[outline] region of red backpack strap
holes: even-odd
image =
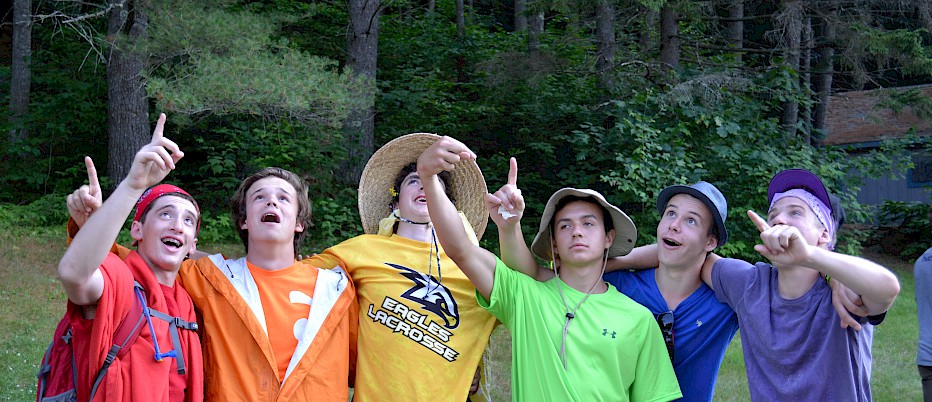
[[[116,358],[122,358],[128,351],[130,346],[135,342],[138,337],[145,320],[144,311],[147,307],[143,303],[145,302],[144,289],[137,281],[134,281],[134,293],[133,302],[130,310],[118,326],[113,337],[113,344],[108,352],[103,364],[96,377],[90,393],[90,399],[92,400],[100,383],[104,377],[110,366]]]

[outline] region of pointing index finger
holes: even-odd
[[[157,121],[156,127],[153,132],[151,143],[156,143],[160,141],[163,137],[164,126],[166,119],[166,115],[163,113],[161,113]]]
[[[510,167],[508,175],[507,184],[512,185],[517,185],[517,162],[515,157],[510,157]]]
[[[748,209],[747,214],[752,221],[760,232],[762,233],[767,230],[770,229],[770,225],[762,218],[756,213]]]
[[[89,184],[89,192],[93,195],[97,195],[100,191],[100,186],[95,166],[91,157],[86,156],[84,161],[86,166],[88,176]]]

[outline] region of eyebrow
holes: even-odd
[[[688,210],[683,213],[683,214],[689,216],[691,216],[695,218],[700,221],[704,221],[702,215],[694,211]],[[668,203],[667,208],[663,211],[665,212],[672,207],[673,208],[679,211],[680,210],[679,206],[673,203]]]
[[[277,190],[285,193],[286,194],[291,195],[292,193],[285,188],[280,186],[278,187],[274,187],[270,189],[266,187],[259,188],[252,192],[250,195],[254,195],[260,192],[265,191],[273,191]]]
[[[191,210],[186,208],[181,208],[174,204],[168,204],[154,210],[156,212],[161,212],[167,209],[174,211],[181,211],[181,214],[187,214],[191,215],[196,218],[198,215]]]
[[[579,219],[582,220],[589,218],[598,220],[598,218],[593,214],[588,214],[580,217]],[[569,218],[561,218],[563,219],[558,219],[557,222],[558,223],[565,221],[570,221],[573,219]]]

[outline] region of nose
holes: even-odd
[[[678,232],[680,231],[681,227],[680,228],[681,220],[678,218],[676,218],[671,220],[669,224],[669,228],[671,231]]]
[[[582,225],[573,225],[571,235],[572,233],[572,237],[582,237],[583,234],[581,228]]]
[[[776,215],[769,219],[767,220],[769,220],[768,224],[772,226],[779,225],[786,225],[786,220],[783,214],[781,213],[777,215]]]
[[[171,219],[170,223],[169,230],[180,233],[183,232],[183,221],[184,217],[178,216]]]

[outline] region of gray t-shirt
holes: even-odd
[[[914,267],[915,287],[915,295],[917,308],[919,327],[919,338],[917,360],[917,365],[926,366],[932,366],[932,248],[929,248],[916,262]]]
[[[825,281],[819,280],[802,296],[792,300],[783,298],[779,293],[776,268],[766,263],[751,264],[740,260],[724,258],[716,262],[712,272],[712,284],[718,299],[732,307],[737,313],[750,393],[754,401],[871,401],[870,381],[872,326],[861,317],[862,330],[841,329],[839,317],[832,304],[831,291]]]

